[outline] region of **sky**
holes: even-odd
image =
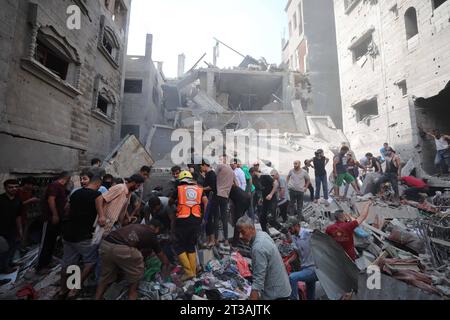
[[[144,55],[146,34],[153,33],[153,61],[164,61],[163,71],[166,77],[176,77],[177,73],[178,55],[182,53],[186,55],[185,71],[189,70],[202,55],[206,53],[205,61],[213,63],[214,36],[244,55],[250,55],[257,59],[265,57],[268,63],[281,63],[281,41],[286,29],[287,20],[284,10],[287,0],[133,0],[132,4],[128,49],[128,55]],[[227,48],[221,45],[219,50],[218,67],[225,68],[239,65],[243,58]],[[200,67],[207,67],[202,61]]]

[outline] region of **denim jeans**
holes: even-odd
[[[315,272],[315,267],[309,267],[304,269],[299,272],[291,273],[289,279],[291,286],[292,291],[291,296],[291,300],[299,300],[298,291],[298,282],[302,282],[306,283],[307,293],[307,300],[315,300],[315,293],[316,283],[318,279]]]
[[[316,176],[316,181],[315,179],[316,187],[316,191],[315,198],[316,200],[320,199],[320,197],[321,185],[322,185],[324,197],[325,200],[328,200],[328,180],[327,175],[322,175],[324,176]]]

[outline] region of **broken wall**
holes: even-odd
[[[291,0],[286,9],[287,17],[292,26],[292,32],[287,43],[283,49],[283,62],[290,66],[290,70],[296,70],[306,74],[312,86],[311,99],[309,104],[304,106],[313,115],[317,115],[330,116],[338,128],[342,128],[342,117],[338,61],[337,54],[336,41],[335,20],[333,6],[333,0],[311,1]],[[293,17],[295,13],[298,25],[295,25]],[[297,58],[299,61],[292,61]]]
[[[443,88],[450,78],[450,63],[448,34],[450,29],[450,2],[447,1],[434,11],[431,1],[411,0],[397,1],[360,1],[353,9],[346,12],[343,1],[335,0],[335,10],[342,99],[344,122],[344,132],[349,137],[352,149],[356,151],[358,158],[362,157],[366,152],[372,152],[377,155],[384,142],[389,142],[404,160],[417,156],[418,150],[414,148],[419,144],[416,115],[414,108],[410,107],[411,95],[427,97],[435,95]],[[356,61],[350,46],[368,36],[372,36],[375,47],[374,53]],[[412,6],[417,12],[419,34],[407,41],[405,29],[405,12]],[[357,117],[358,107],[363,102],[375,98],[378,103],[378,113],[360,122]]]
[[[130,92],[124,92],[122,115],[122,125],[121,136],[123,137],[133,132],[129,129],[137,129],[137,136],[141,143],[145,144],[149,133],[154,124],[160,124],[164,123],[162,106],[163,92],[161,86],[163,82],[161,75],[154,65],[151,55],[153,35],[147,34],[147,41],[146,52],[145,56],[127,56],[125,66],[125,79],[142,81],[142,91],[134,93]]]

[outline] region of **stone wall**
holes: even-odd
[[[383,143],[388,142],[395,147],[405,161],[421,153],[424,142],[418,135],[416,111],[412,102],[413,96],[424,97],[434,96],[445,87],[450,78],[450,43],[449,39],[450,25],[450,1],[447,1],[434,11],[432,1],[414,0],[358,1],[355,7],[347,12],[344,7],[344,1],[335,0],[335,10],[340,71],[341,90],[344,121],[344,130],[358,156],[370,151],[377,154]],[[355,62],[351,48],[352,45],[358,45],[357,40],[363,38],[371,33],[376,48],[374,55]],[[357,116],[358,105],[362,102],[376,97],[378,104],[378,115],[364,121],[358,121]],[[412,7],[417,11],[418,34],[407,41],[405,19],[405,12]],[[430,129],[430,122],[425,129]]]
[[[0,145],[4,148],[0,155],[0,172],[8,173],[13,171],[19,175],[51,170],[78,170],[79,166],[86,165],[91,157],[104,157],[119,142],[121,115],[120,105],[123,83],[123,57],[126,52],[129,15],[131,0],[126,0],[121,2],[126,8],[123,12],[124,24],[118,25],[122,18],[118,15],[113,22],[113,15],[104,5],[104,1],[80,1],[58,0],[36,1],[19,0],[6,2],[2,7],[1,22],[0,89],[0,106],[1,116]],[[59,77],[37,61],[36,56],[37,39],[61,50],[66,60],[70,59],[66,82]],[[68,15],[66,11],[69,5],[79,4],[81,9],[81,29],[70,30],[67,26]],[[114,53],[116,61],[108,57],[106,51],[101,49],[101,38],[106,30],[110,30],[119,48]],[[108,97],[110,116],[105,116],[96,108],[97,96],[99,92]],[[112,9],[115,5],[115,1],[110,1]]]

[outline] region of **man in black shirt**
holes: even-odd
[[[17,247],[17,243],[23,238],[23,234],[21,220],[22,202],[17,195],[19,188],[19,182],[16,180],[6,180],[4,183],[5,193],[0,195],[0,237],[4,238],[4,239],[8,245],[8,249],[6,252],[0,253],[0,273],[11,273],[15,271],[11,266],[12,260]]]
[[[251,195],[240,188],[234,185],[233,185],[230,192],[230,198],[233,203],[233,227],[234,229],[233,246],[237,246],[239,239],[239,231],[236,225],[237,221],[241,218],[250,207]]]
[[[253,208],[255,208],[258,215],[262,212],[262,187],[259,175],[260,174],[259,167],[259,163],[255,163],[254,165],[249,171],[252,177],[252,181],[254,186],[255,186],[255,193],[254,191],[252,202],[253,200]]]
[[[312,160],[315,173],[316,188],[315,197],[315,203],[320,199],[321,188],[320,190],[322,184],[324,198],[327,201],[329,197],[328,190],[328,178],[327,173],[325,168],[329,161],[329,159],[324,156],[324,150],[320,149],[316,151],[315,156]]]
[[[206,233],[208,240],[206,246],[211,249],[216,243],[215,235],[218,229],[219,225],[219,203],[217,197],[217,178],[216,173],[212,170],[210,165],[208,161],[204,159],[200,167],[201,171],[205,176],[203,185],[204,189],[204,192],[208,199],[208,203],[205,214],[206,224]]]
[[[274,227],[279,227],[279,226],[276,220],[276,212],[278,201],[276,194],[278,190],[279,186],[278,181],[274,180],[271,175],[261,175],[257,174],[259,175],[262,188],[262,199],[263,197],[262,209],[259,218],[262,229],[264,232],[269,233],[268,227],[267,226],[268,222]]]
[[[165,279],[169,274],[170,264],[167,258],[161,249],[156,236],[159,231],[151,222],[150,225],[132,224],[112,232],[102,241],[99,252],[101,260],[102,270],[100,282],[97,288],[96,295],[97,300],[102,299],[104,293],[108,286],[116,280],[119,271],[123,272],[126,280],[129,282],[129,300],[137,300],[137,289],[140,281],[144,273],[144,259],[141,251],[153,251],[163,264],[162,269],[162,275]]]
[[[92,240],[94,228],[94,224],[97,217],[96,200],[101,194],[98,190],[102,184],[102,178],[94,176],[86,187],[78,190],[73,193],[70,198],[70,210],[67,220],[63,222],[62,228],[63,246],[64,253],[63,254],[61,276],[61,286],[60,297],[64,297],[67,293],[67,288],[66,284],[67,278],[67,267],[74,265],[78,265],[80,259],[83,264],[83,270],[81,276],[81,284],[88,277],[94,266],[97,260],[98,248],[96,245],[92,245]],[[77,294],[77,290],[72,290],[69,294],[69,298],[73,298]]]

